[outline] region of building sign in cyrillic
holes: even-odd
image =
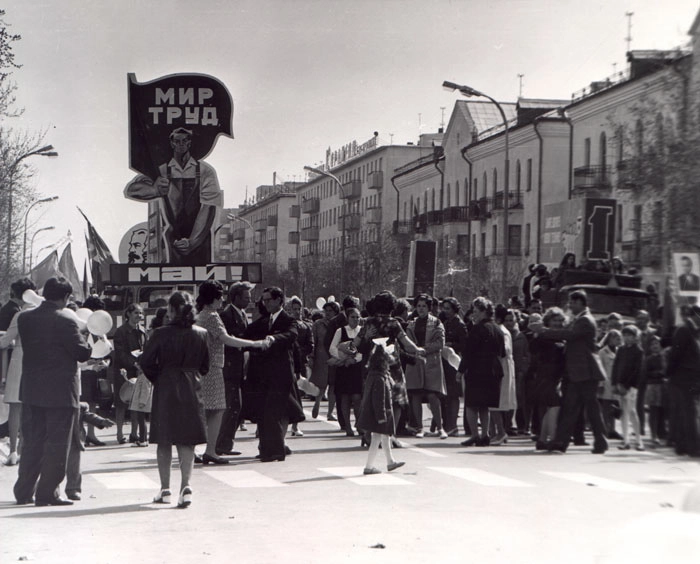
[[[262,283],[262,270],[261,263],[229,263],[227,264],[210,264],[198,266],[172,266],[160,264],[142,264],[138,265],[118,264],[110,264],[110,283],[115,285],[166,283],[173,284],[196,284],[208,280],[215,280],[228,283],[243,281]]]
[[[378,145],[378,134],[376,131],[373,137],[364,143],[358,144],[356,140],[343,146],[339,150],[331,151],[330,147],[327,149],[324,169],[328,170],[364,153],[375,149]]]

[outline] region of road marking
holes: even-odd
[[[327,468],[318,468],[323,472],[343,478],[349,481],[362,486],[394,486],[413,485],[412,483],[396,476],[383,472],[381,474],[363,475],[363,467],[331,467]]]
[[[143,452],[131,452],[122,456],[125,458],[132,459],[149,461],[158,459],[155,453]]]
[[[401,442],[404,446],[403,448],[410,451],[414,452],[418,452],[426,456],[436,458],[445,458],[446,455],[437,452],[421,447],[411,445],[405,442]]]
[[[700,479],[694,477],[688,476],[651,476],[645,481],[649,483],[664,484],[674,484],[691,485],[695,485]]]
[[[617,481],[585,473],[567,472],[559,472],[541,471],[542,474],[578,483],[595,486],[608,491],[613,491],[629,493],[633,492],[638,493],[642,493],[653,492],[654,490],[640,486]]]
[[[518,487],[534,487],[531,484],[496,474],[473,468],[453,467],[428,467],[433,470],[482,485],[487,486]]]
[[[302,410],[306,418],[306,422],[321,422],[329,425],[337,429],[340,429],[340,425],[335,421],[329,421],[325,418],[323,418],[319,413],[319,417],[315,419],[312,417],[312,413],[308,410]]]
[[[204,471],[203,473],[234,488],[260,488],[283,487],[287,485],[285,484],[266,476],[256,471],[248,470],[225,470],[223,471]]]
[[[159,484],[141,472],[119,472],[117,473],[103,473],[87,474],[99,482],[108,489],[153,489],[158,490]]]

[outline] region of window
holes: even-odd
[[[497,170],[495,167],[493,170],[493,195],[494,199],[495,199],[497,191],[498,191],[498,175]]]
[[[492,247],[491,254],[497,254],[498,252],[498,229],[497,225],[493,225],[492,228]]]
[[[622,242],[622,204],[617,204],[617,214],[616,237],[616,242]]]
[[[468,247],[469,239],[468,235],[458,234],[457,237],[457,255],[464,255],[468,253],[469,249]]]
[[[623,126],[618,126],[616,133],[617,156],[618,168],[624,157],[624,130]]]
[[[527,168],[526,175],[527,173],[526,182],[526,189],[528,192],[532,190],[532,159],[528,159],[527,162]]]
[[[519,158],[516,163],[516,193],[520,195],[521,189],[521,164]]]
[[[641,156],[643,154],[644,144],[644,127],[641,119],[638,119],[636,123],[636,150],[637,156]]]
[[[508,225],[508,254],[518,256],[521,254],[522,236],[522,225]]]
[[[607,164],[607,140],[605,132],[601,132],[600,136],[599,159],[599,163],[601,167],[605,167]]]
[[[484,257],[486,256],[486,233],[482,231],[481,236],[481,256]]]
[[[455,206],[459,207],[460,203],[459,190],[460,192],[460,185],[459,181],[456,181],[455,190]],[[448,202],[448,207],[449,205],[449,200]]]
[[[447,196],[446,207],[448,207],[448,209],[451,205],[451,186],[449,182],[447,185]]]
[[[586,167],[590,167],[591,163],[591,139],[589,138],[585,138],[584,143],[584,166]]]
[[[478,180],[475,178],[473,182],[474,182],[473,196],[473,199],[476,199],[478,192],[477,193],[478,185]],[[467,196],[469,195],[467,194],[466,194]],[[468,203],[468,198],[467,201]]]

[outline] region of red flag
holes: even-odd
[[[110,265],[116,262],[103,239],[97,232],[82,210],[78,206],[78,209],[85,219],[88,227],[88,233],[86,238],[87,244],[88,256],[91,261],[91,271],[93,284],[99,293],[103,286],[102,279],[102,268]]]
[[[39,289],[43,288],[47,280],[52,277],[58,277],[63,276],[58,267],[58,253],[54,250],[43,260],[30,271],[30,277]]]
[[[82,284],[73,260],[71,249],[71,243],[68,243],[64,249],[58,262],[58,268],[65,278],[70,282],[73,287],[73,294],[74,300],[82,302],[84,301],[86,296],[83,292]]]

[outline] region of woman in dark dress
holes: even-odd
[[[532,386],[532,398],[535,408],[535,415],[541,421],[540,434],[535,447],[539,450],[545,450],[547,441],[553,440],[556,430],[556,424],[561,404],[560,384],[565,373],[565,342],[535,338],[533,346],[535,352],[534,365],[534,380]],[[563,328],[566,319],[563,310],[554,306],[546,311],[543,318],[543,325],[548,328],[559,329]]]
[[[442,361],[447,394],[442,399],[442,407],[444,427],[448,436],[456,436],[458,432],[457,422],[460,403],[460,398],[463,394],[461,382],[457,375],[457,368],[453,367],[443,356]],[[443,322],[445,329],[445,346],[452,348],[461,358],[466,348],[467,336],[467,329],[459,314],[461,307],[458,301],[451,296],[442,301]]]
[[[459,372],[464,375],[465,387],[465,407],[469,428],[472,434],[470,438],[462,442],[462,446],[488,446],[490,441],[488,433],[489,425],[489,408],[495,408],[499,405],[502,370],[500,358],[506,355],[503,333],[492,321],[494,310],[492,302],[480,296],[473,301],[473,312],[471,318],[474,324],[469,330],[465,355],[460,363]],[[478,434],[478,419],[481,423],[482,435]]]
[[[360,311],[355,308],[350,308],[346,311],[348,325],[338,328],[335,333],[329,349],[330,355],[340,363],[336,365],[336,374],[335,389],[336,399],[342,411],[345,424],[346,435],[351,437],[356,435],[350,420],[351,406],[355,414],[355,421],[358,418],[362,396],[363,375],[362,370],[362,354],[358,352],[353,342],[360,332]]]
[[[206,443],[206,428],[204,408],[201,390],[201,376],[209,371],[209,355],[206,330],[195,326],[195,312],[191,296],[184,292],[174,292],[169,299],[168,314],[170,321],[169,325],[157,329],[146,345],[140,359],[141,368],[154,385],[150,442],[157,444],[157,458],[161,485],[161,489],[153,502],[160,503],[169,503],[171,498],[170,485],[170,471],[172,459],[172,446],[176,445],[181,473],[181,484],[178,507],[187,507],[191,502],[192,493],[190,481],[194,460],[194,445]]]

